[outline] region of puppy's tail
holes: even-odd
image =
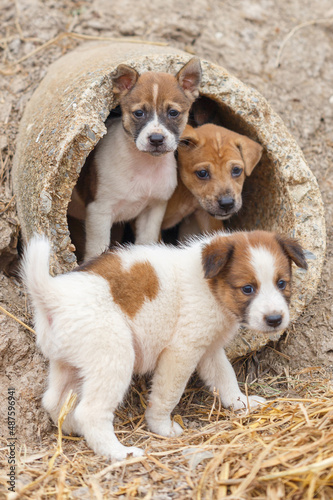
[[[33,304],[35,308],[46,313],[46,301],[52,288],[52,278],[49,273],[49,265],[51,246],[46,236],[34,235],[27,245],[23,256],[20,273],[26,287],[32,299]]]

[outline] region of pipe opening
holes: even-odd
[[[267,204],[262,203],[262,199],[270,198],[269,206],[272,213],[270,221],[274,220],[278,221],[283,216],[279,202],[279,198],[283,197],[285,204],[287,199],[286,194],[282,194],[283,186],[279,181],[274,164],[264,152],[261,160],[254,170],[251,176],[246,178],[243,189],[243,205],[240,211],[224,222],[225,229],[239,230],[244,229],[272,229],[272,223],[267,224]],[[259,142],[254,128],[248,125],[240,113],[235,113],[232,109],[222,102],[218,102],[207,95],[201,95],[192,106],[189,117],[189,122],[194,128],[207,123],[212,123],[239,133]],[[75,247],[75,255],[78,262],[82,261],[84,253],[85,238],[84,219],[84,214],[72,209],[72,203],[70,203],[67,218],[69,232],[71,240]],[[134,231],[132,222],[114,224],[112,228],[112,237],[111,244],[134,242]],[[181,224],[187,225],[188,221],[184,221],[174,227],[162,232],[162,238],[165,243],[177,244],[180,233]],[[80,180],[85,171],[91,167],[90,159],[93,151],[92,149],[82,167],[76,186],[80,185]],[[111,110],[105,123],[122,115],[119,105]],[[191,224],[191,229],[197,234],[200,229]],[[286,206],[283,213],[290,212]],[[262,211],[265,204],[265,217]],[[277,184],[281,184],[277,190]]]

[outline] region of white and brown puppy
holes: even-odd
[[[212,124],[206,124],[196,128],[187,125],[182,136],[178,150],[178,185],[168,203],[162,226],[164,230],[176,225],[184,218],[194,213],[196,217],[201,232],[224,228],[221,221],[226,220],[239,211],[242,206],[242,190],[245,179],[250,175],[262,156],[263,149],[261,145],[249,138],[220,126]]]
[[[107,124],[107,132],[90,155],[82,170],[68,210],[68,214],[85,220],[86,239],[85,260],[100,254],[109,246],[112,223],[126,221],[136,218],[136,243],[144,244],[158,241],[162,221],[167,203],[177,184],[177,167],[174,154],[187,121],[190,108],[197,95],[201,79],[201,68],[199,59],[193,57],[175,76],[165,73],[147,72],[139,75],[135,69],[125,65],[119,65],[113,79],[113,93],[118,97],[122,113],[122,118],[110,120]]]
[[[42,237],[33,237],[25,252],[22,273],[34,307],[34,318],[38,344],[44,354],[50,361],[48,388],[43,398],[43,404],[55,422],[68,391],[72,389],[80,396],[77,406],[64,422],[64,432],[82,434],[94,452],[116,459],[123,459],[129,452],[136,456],[144,453],[139,448],[123,446],[115,436],[113,425],[114,412],[122,400],[129,386],[133,372],[140,374],[154,372],[146,419],[151,431],[164,436],[178,436],[182,431],[181,427],[170,419],[170,414],[180,399],[190,376],[196,369],[209,388],[218,388],[224,407],[247,408],[247,398],[240,390],[233,369],[224,352],[224,347],[235,335],[240,324],[257,331],[272,332],[287,328],[289,321],[288,307],[291,291],[291,261],[303,268],[307,267],[302,248],[295,240],[264,231],[233,234],[221,233],[196,239],[181,247],[170,247],[160,244],[119,248],[104,254],[70,273],[54,277],[49,274],[50,243]],[[248,400],[251,407],[265,400],[251,395]]]

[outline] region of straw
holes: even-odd
[[[218,402],[218,393],[210,394],[196,379],[192,380],[175,412],[176,420],[183,423],[184,433],[176,438],[162,438],[150,432],[143,421],[142,403],[146,404],[147,398],[146,382],[138,380],[133,384],[125,402],[117,411],[115,422],[116,434],[124,445],[141,447],[146,453],[141,457],[131,457],[120,462],[110,462],[108,458],[95,455],[87,446],[84,439],[75,439],[62,436],[61,427],[66,414],[73,406],[75,400],[68,398],[62,410],[58,425],[59,430],[56,444],[52,434],[46,435],[41,445],[34,447],[25,446],[29,451],[25,453],[22,444],[17,477],[17,498],[92,498],[167,498],[207,500],[265,498],[272,500],[320,498],[324,500],[333,498],[333,392],[328,379],[320,372],[311,371],[311,379],[307,374],[260,378],[256,384],[247,384],[248,393],[267,397],[275,384],[279,386],[281,398],[274,396],[274,400],[250,412],[234,412],[221,408]],[[6,471],[6,446],[0,452],[4,458],[0,466]],[[293,398],[288,399],[287,390],[291,391]],[[0,480],[5,484],[4,475]]]

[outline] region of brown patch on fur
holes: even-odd
[[[287,284],[285,289],[280,291],[289,303],[291,292],[291,258],[281,245],[281,240],[286,242],[286,239],[275,234],[263,231],[255,231],[248,233],[237,233],[226,236],[218,236],[202,249],[202,260],[205,276],[208,280],[209,287],[216,298],[226,309],[242,320],[251,301],[255,297],[245,295],[242,291],[242,286],[251,285],[257,290],[260,285],[257,281],[256,274],[251,262],[250,247],[264,247],[274,256],[276,270],[274,278],[275,285],[280,280],[284,280]],[[300,260],[299,264],[303,264],[301,256],[305,257],[299,244],[294,240],[288,238],[288,244],[297,247],[298,256]]]
[[[227,311],[231,312],[240,320],[244,319],[246,310],[251,302],[251,298],[243,294],[241,287],[247,284],[258,285],[255,281],[254,270],[250,263],[248,251],[248,242],[245,234],[241,233],[236,234],[224,237],[216,237],[203,250],[202,257],[205,274],[210,288],[215,297]]]
[[[145,106],[155,108],[158,114],[164,112],[173,107],[188,114],[191,105],[199,94],[199,87],[202,73],[199,59],[194,57],[183,66],[175,76],[164,72],[146,72],[139,76],[134,69],[124,65],[119,65],[117,73],[113,79],[114,85],[118,78],[118,73],[122,76],[126,67],[126,75],[130,71],[136,74],[134,79],[131,72],[131,86],[117,89],[121,99],[121,106],[124,113],[124,110],[132,112],[136,109],[145,109]],[[152,98],[154,86],[158,86],[158,91],[156,103],[156,109]]]
[[[281,246],[287,257],[291,259],[297,266],[307,270],[308,266],[301,245],[295,240],[291,238],[281,235],[277,235],[277,240]]]
[[[120,256],[115,252],[109,252],[76,269],[79,271],[87,271],[99,275],[109,282],[110,290],[114,300],[121,308],[124,313],[133,318],[143,305],[146,300],[154,300],[158,294],[159,286],[158,278],[152,265],[148,262],[135,262],[127,271],[123,268]]]
[[[280,280],[286,281],[286,288],[280,291],[288,302],[289,303],[291,296],[291,279],[292,277],[291,260],[287,254],[282,251],[281,245],[279,242],[279,235],[263,231],[254,231],[249,233],[249,243],[253,248],[260,246],[265,247],[273,255],[275,262],[275,274],[273,279],[275,284]],[[297,242],[290,238],[290,241]]]

